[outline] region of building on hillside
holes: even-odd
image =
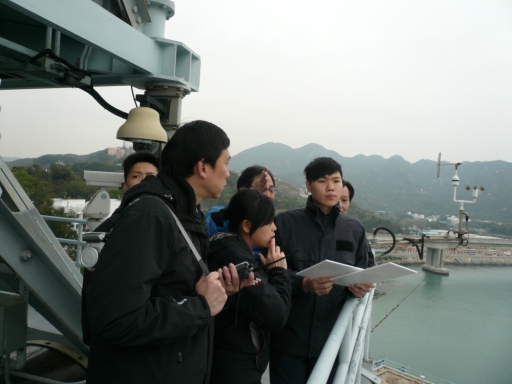
[[[446,221],[447,219],[447,222],[452,224],[453,225],[457,225],[459,222],[459,218],[456,216],[447,216]]]
[[[126,154],[126,149],[123,147],[109,147],[108,150],[108,155],[113,156],[116,158],[120,158],[125,156]]]

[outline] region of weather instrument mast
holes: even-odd
[[[459,223],[458,230],[453,230],[454,234],[462,241],[464,235],[468,234],[468,231],[462,229],[463,216],[465,216],[466,224],[469,219],[469,215],[464,211],[464,203],[469,204],[475,203],[480,191],[484,191],[484,187],[476,187],[478,186],[471,187],[468,185],[464,188],[469,191],[472,188],[472,196],[473,200],[457,200],[456,195],[458,187],[460,183],[460,179],[458,175],[458,168],[461,164],[460,162],[456,163],[441,163],[441,152],[438,156],[437,169],[437,177],[440,178],[440,167],[447,165],[455,165],[455,174],[452,178],[452,184],[454,188],[453,198],[454,202],[459,203]]]

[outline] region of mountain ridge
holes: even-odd
[[[356,191],[354,201],[363,209],[373,211],[414,212],[427,215],[458,215],[459,205],[453,201],[453,190],[451,179],[455,171],[453,165],[442,166],[440,178],[436,177],[436,161],[424,159],[412,163],[397,154],[387,159],[379,155],[366,156],[361,154],[351,157],[345,157],[316,143],[311,143],[295,149],[285,144],[274,142],[269,142],[245,150],[233,156],[230,162],[230,169],[240,171],[251,165],[260,164],[268,167],[278,179],[303,189],[305,185],[303,169],[314,157],[327,156],[332,157],[342,165],[344,179],[351,181]],[[476,204],[466,204],[465,209],[472,219],[497,221],[507,223],[511,223],[512,201],[512,163],[501,160],[489,161],[463,162],[457,171],[462,183],[457,190],[457,199],[472,200],[470,192],[465,190],[464,186],[483,186],[485,190],[478,199]],[[107,149],[84,155],[46,155],[31,159],[19,159],[7,163],[9,167],[38,165],[44,167],[56,162],[72,165],[78,163],[73,169],[85,169],[86,163],[101,162],[120,163],[123,159],[115,159],[107,154]]]
[[[304,181],[303,169],[315,157],[330,156],[341,164],[344,178],[352,182],[356,191],[354,200],[362,209],[376,211],[416,212],[425,214],[458,215],[459,205],[453,201],[453,190],[451,179],[455,172],[454,165],[441,166],[440,178],[436,177],[437,161],[423,159],[412,163],[397,154],[386,159],[379,155],[364,156],[360,154],[353,157],[345,157],[334,151],[313,143],[294,149],[286,145],[276,146],[276,143],[267,143],[243,151],[232,157],[230,164],[231,169],[242,170],[248,166],[256,164],[267,166],[279,179],[304,189]],[[485,220],[511,222],[512,200],[510,193],[512,186],[512,163],[500,160],[491,161],[463,162],[457,171],[462,183],[457,190],[457,200],[472,200],[470,192],[465,190],[464,186],[484,186],[485,190],[477,200],[477,204],[466,204],[465,209],[470,215]],[[276,148],[282,149],[279,153],[274,153]]]

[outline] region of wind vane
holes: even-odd
[[[462,218],[464,215],[467,223],[469,219],[468,214],[464,210],[464,203],[470,204],[475,203],[480,191],[484,191],[484,187],[476,187],[478,186],[471,187],[468,185],[464,188],[467,190],[473,189],[472,194],[473,201],[467,200],[457,200],[456,196],[457,188],[460,183],[460,179],[458,175],[458,168],[461,164],[460,162],[456,163],[441,163],[441,152],[438,156],[437,169],[437,177],[440,178],[440,167],[446,165],[455,165],[455,174],[452,178],[452,184],[454,188],[454,193],[453,198],[455,202],[460,204],[459,213],[459,226],[458,230],[453,231],[457,236],[458,238],[462,239],[463,235],[469,232],[462,230]]]

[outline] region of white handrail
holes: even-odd
[[[365,347],[368,343],[369,334],[367,331],[371,316],[371,304],[374,292],[373,288],[371,292],[362,299],[353,298],[353,297],[347,299],[311,374],[308,380],[307,384],[325,384],[328,379],[337,355],[339,355],[338,365],[334,383],[351,383],[358,382],[358,378],[363,358]]]

